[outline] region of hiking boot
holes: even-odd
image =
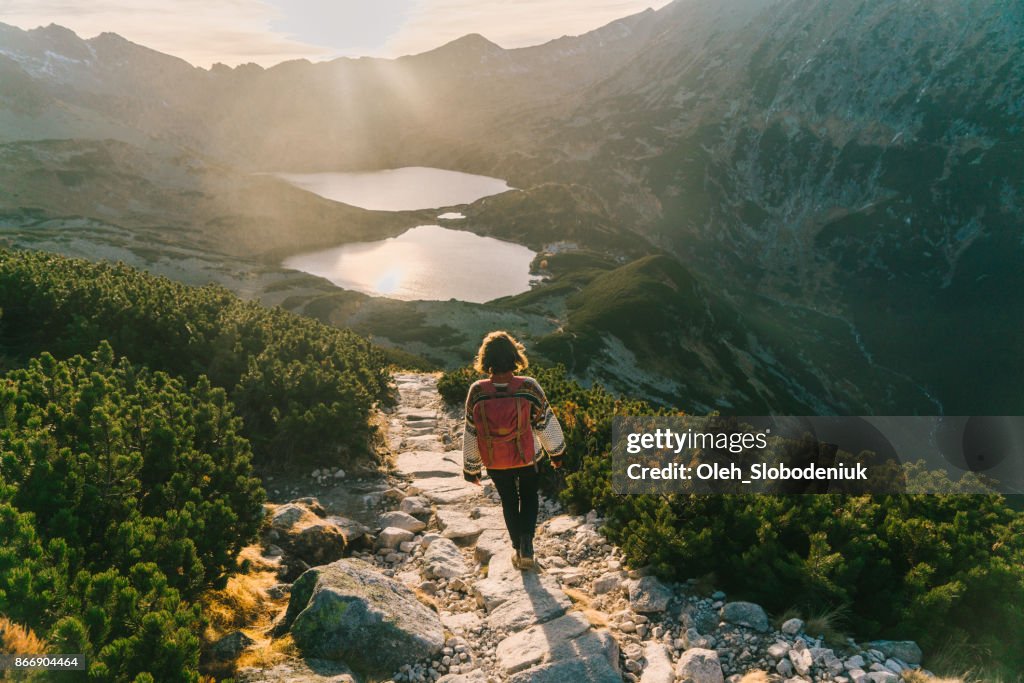
[[[520,553],[518,549],[516,549],[513,556],[511,561],[514,568],[521,569],[521,558]]]
[[[519,553],[519,569],[529,569],[533,568],[535,563],[534,559],[533,540],[533,536],[522,536],[520,542]]]

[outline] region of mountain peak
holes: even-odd
[[[489,54],[493,53],[504,52],[502,47],[483,36],[477,33],[471,33],[451,41],[430,52],[452,52],[476,54]]]
[[[447,43],[444,47],[458,46],[478,48],[493,50],[503,50],[500,46],[478,33],[470,33]]]

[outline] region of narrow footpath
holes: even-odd
[[[478,487],[463,480],[461,460],[461,415],[443,410],[433,375],[409,374],[395,376],[401,400],[390,422],[387,436],[398,473],[409,481],[402,509],[412,510],[425,504],[433,507],[437,530],[423,534],[423,568],[414,575],[405,570],[395,576],[429,594],[443,595],[438,605],[444,628],[465,640],[471,657],[465,674],[458,664],[448,666],[449,674],[440,679],[448,683],[494,679],[521,682],[587,681],[621,683],[618,645],[608,629],[596,629],[581,610],[573,610],[573,603],[556,578],[565,567],[550,566],[540,572],[522,572],[512,566],[512,548],[493,486]],[[431,674],[411,668],[399,673],[407,680],[418,680],[423,673]],[[542,518],[555,511],[552,502],[542,504]],[[465,599],[443,599],[444,593],[466,594]],[[544,565],[543,541],[538,538],[538,557]],[[548,528],[543,524],[538,534],[543,538]],[[603,541],[590,523],[595,540]]]

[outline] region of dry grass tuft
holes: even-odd
[[[300,655],[299,651],[291,635],[289,634],[275,640],[263,639],[244,651],[235,664],[238,669],[251,667],[263,669],[272,667],[287,660],[296,658]]]
[[[585,592],[578,589],[563,587],[563,591],[575,605],[582,607],[590,607],[592,604],[592,597]]]
[[[830,610],[818,613],[809,617],[805,623],[804,630],[809,636],[822,637],[829,645],[845,645],[847,641],[847,634],[838,628],[844,617],[844,612],[840,607]]]
[[[231,631],[252,625],[273,608],[266,590],[277,582],[276,574],[269,572],[259,571],[251,574],[240,574],[230,577],[224,589],[207,592],[201,599],[203,610],[209,620],[207,639],[212,641]]]
[[[593,627],[598,628],[605,628],[609,626],[608,614],[599,610],[589,608],[581,609],[581,612]]]
[[[747,673],[741,678],[739,683],[767,683],[771,680],[769,676],[765,671],[760,670],[756,670]]]
[[[418,600],[432,610],[438,613],[440,612],[440,605],[435,597],[418,588],[413,589],[413,591]]]
[[[48,650],[49,645],[46,641],[39,637],[30,629],[14,622],[6,617],[0,616],[0,653],[7,654],[24,655],[45,654]]]
[[[965,683],[964,678],[933,678],[929,677],[920,670],[907,670],[901,673],[902,680],[906,683]]]

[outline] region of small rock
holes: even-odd
[[[780,630],[786,635],[795,636],[803,630],[804,626],[803,620],[796,618],[791,618],[783,623]]]
[[[792,663],[794,668],[798,674],[805,676],[809,674],[813,661],[810,651],[805,648],[794,647],[788,653],[789,658]]]
[[[672,595],[672,591],[653,576],[645,576],[629,584],[629,600],[631,608],[637,612],[664,612]]]
[[[387,527],[380,532],[376,542],[378,548],[389,548],[391,549],[398,548],[402,542],[411,541],[416,535],[411,531],[395,527]]]
[[[622,584],[623,576],[621,572],[611,572],[602,575],[594,580],[592,590],[595,595],[600,595],[618,590]]]
[[[424,563],[423,572],[425,576],[435,578],[453,578],[463,576],[468,573],[469,569],[466,564],[459,549],[452,540],[445,538],[438,538],[429,545],[423,555]]]
[[[382,515],[379,519],[379,523],[381,527],[392,527],[402,529],[416,533],[426,528],[426,524],[422,521],[405,512],[399,511],[391,511]]]

